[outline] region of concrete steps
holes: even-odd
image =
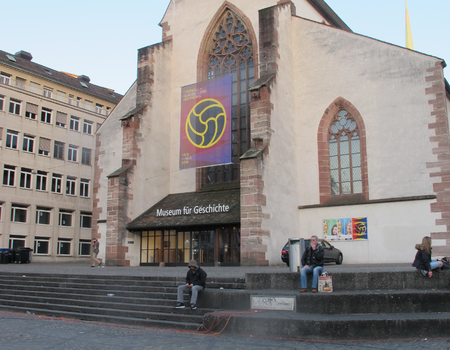
[[[246,291],[230,291],[234,296],[234,305],[238,306],[237,311],[232,313],[215,312],[205,315],[204,324],[207,329],[214,328],[216,332],[223,329],[223,333],[298,339],[325,339],[348,340],[450,337],[450,290],[449,280],[450,274],[447,270],[435,273],[432,279],[421,276],[416,270],[406,272],[378,273],[341,272],[332,274],[334,293],[299,293],[300,285],[299,275],[294,273],[264,274],[246,274]],[[291,297],[295,298],[295,311],[248,311],[251,306],[246,304],[245,293],[251,296],[268,296],[272,298]],[[216,299],[220,300],[220,292],[214,291]],[[307,284],[311,285],[311,277]]]
[[[97,276],[93,277],[70,275],[31,274],[22,275],[11,273],[0,273],[0,309],[4,310],[79,319],[121,323],[135,325],[193,330],[201,329],[204,313],[217,311],[217,308],[175,309],[177,294],[177,286],[184,283],[184,279],[175,277],[144,277],[122,276]],[[208,284],[208,290],[221,288],[238,289],[244,287],[244,280],[233,278],[220,278]]]

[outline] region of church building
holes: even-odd
[[[319,236],[343,252],[344,264],[407,263],[414,260],[414,245],[427,235],[433,238],[433,257],[450,255],[450,155],[449,126],[450,88],[442,73],[447,63],[442,59],[354,33],[323,0],[172,0],[161,21],[162,42],[138,49],[137,80],[97,132],[93,219],[93,237],[99,238],[101,250],[99,257],[105,259],[106,265],[129,266],[147,265],[168,266],[184,265],[192,259],[209,266],[264,266],[281,264],[281,250],[289,238]]]

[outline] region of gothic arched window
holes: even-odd
[[[356,122],[346,110],[341,110],[333,120],[328,131],[328,136],[330,171],[331,187],[331,195],[341,195],[362,193],[361,149],[359,130]]]
[[[204,71],[200,76],[205,80],[215,79],[232,74],[232,165],[227,165],[210,167],[206,168],[202,185],[235,181],[239,181],[239,159],[250,147],[250,96],[248,90],[254,81],[255,73],[254,48],[249,30],[242,20],[231,9],[226,9],[213,28],[212,33],[206,46],[206,55],[203,67]]]

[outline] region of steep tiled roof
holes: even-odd
[[[14,55],[0,50],[0,64],[4,65],[9,67],[41,78],[93,96],[116,104],[120,101],[123,96],[109,89],[89,83],[88,79],[84,80],[80,77],[76,78],[72,76],[44,66],[22,57],[21,52],[19,52]],[[80,82],[83,82],[87,87],[83,87]],[[7,57],[13,57],[13,60]]]

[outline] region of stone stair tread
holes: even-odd
[[[78,319],[90,321],[102,321],[112,323],[137,325],[161,328],[172,328],[192,330],[198,330],[202,327],[202,323],[183,322],[171,321],[156,319],[132,318],[123,316],[105,315],[56,310],[52,310],[36,308],[29,308],[17,306],[10,306],[0,305],[0,309],[16,312],[26,312],[35,315],[57,316],[58,317]]]
[[[121,314],[135,315],[132,317],[128,316],[129,318],[140,319],[161,319],[162,322],[166,318],[170,318],[189,319],[193,320],[198,319],[200,323],[204,315],[198,308],[193,315],[190,309],[186,309],[189,313],[183,311],[185,310],[171,309],[175,312],[170,313],[146,311],[141,311],[121,309],[88,307],[84,306],[51,303],[51,304],[46,303],[32,302],[12,300],[0,299],[0,309],[6,307],[19,307],[30,312],[31,309],[52,310],[61,310],[61,312],[73,312],[79,315],[87,314],[98,315],[99,317],[108,316],[125,317]]]
[[[321,314],[305,314],[287,311],[274,311],[270,310],[268,311],[262,310],[254,311],[244,312],[237,311],[234,313],[231,311],[222,312],[220,311],[209,314],[209,316],[214,315],[227,314],[233,314],[233,317],[240,317],[276,319],[287,319],[293,321],[300,321],[317,322],[324,321],[328,322],[347,321],[376,320],[403,320],[410,319],[414,320],[421,319],[450,319],[450,312],[430,313],[390,313],[368,314],[341,314],[337,315]]]
[[[90,307],[89,304],[95,304],[96,307],[104,309],[116,310],[124,311],[127,307],[131,307],[135,308],[139,306],[145,308],[160,308],[166,311],[174,314],[176,301],[171,299],[171,305],[162,305],[160,299],[140,299],[141,303],[135,303],[123,302],[121,297],[108,297],[104,299],[108,301],[105,301],[70,298],[68,294],[65,294],[64,297],[56,295],[51,297],[35,295],[34,294],[26,295],[0,294],[0,303],[3,301],[7,301],[11,302],[14,300],[21,302],[26,302],[38,304],[45,304],[66,305],[84,307]],[[201,308],[201,314],[218,311],[218,309],[206,308]],[[159,314],[164,312],[148,311],[141,311],[147,313],[153,312]],[[37,301],[23,300],[24,299],[38,299]],[[60,304],[60,302],[66,302],[69,304]],[[115,308],[103,306],[111,306],[111,303]],[[186,309],[181,310],[190,310],[188,306]],[[151,304],[152,301],[158,304]],[[140,311],[138,310],[127,310],[130,311]],[[176,309],[177,313],[181,311]],[[196,315],[197,313],[192,314]]]

